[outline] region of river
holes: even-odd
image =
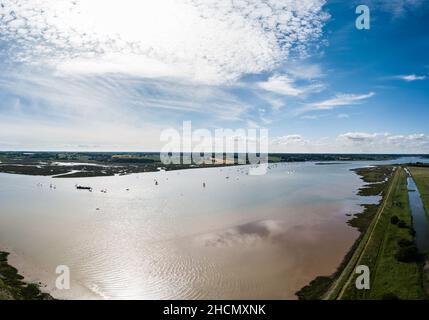
[[[135,174],[129,176],[71,179],[0,174],[0,243],[3,249],[12,252],[11,260],[30,281],[41,281],[56,298],[71,299],[295,299],[295,292],[319,275],[328,275],[334,272],[358,236],[358,232],[346,224],[350,214],[362,212],[361,204],[379,202],[379,197],[361,197],[356,194],[364,182],[349,169],[380,163],[376,162],[353,162],[319,166],[314,163],[288,163],[271,165],[267,175],[261,176],[247,175],[249,167],[218,168]],[[69,266],[71,274],[71,290],[58,290],[55,286],[55,270],[58,265]],[[75,189],[75,184],[92,186],[93,192]],[[409,162],[417,159],[401,159],[382,163]]]

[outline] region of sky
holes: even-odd
[[[270,152],[402,153],[429,153],[429,0],[363,0],[353,1],[326,0],[92,0],[0,0],[0,150],[137,151],[157,151],[162,148],[161,133],[169,129],[180,129],[184,121],[192,121],[192,129],[269,129]],[[370,30],[356,29],[356,7],[363,4],[370,9]]]

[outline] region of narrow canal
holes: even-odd
[[[429,253],[429,222],[428,217],[425,211],[423,203],[418,189],[413,178],[407,170],[408,176],[407,180],[409,200],[411,210],[413,218],[413,226],[416,233],[416,244],[420,253]]]

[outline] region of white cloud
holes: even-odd
[[[268,91],[281,95],[287,96],[298,97],[306,95],[310,93],[319,92],[324,90],[325,86],[320,83],[313,83],[305,85],[298,86],[295,79],[290,76],[286,74],[281,75],[274,75],[264,82],[257,83],[257,86],[262,89]]]
[[[350,132],[338,136],[337,138],[338,148],[343,149],[348,149],[357,152],[386,153],[429,153],[429,136],[425,134],[396,135],[388,133],[377,133],[355,132]]]
[[[427,135],[423,134],[412,134],[407,136],[406,135],[406,139],[412,141],[428,141],[429,139],[429,137]]]
[[[271,77],[265,82],[258,82],[258,86],[263,89],[269,91],[282,95],[294,96],[298,96],[304,93],[304,90],[295,86],[294,81],[286,75],[276,75]]]
[[[337,116],[339,119],[348,119],[350,116],[347,114],[342,113]]]
[[[300,117],[302,118],[300,119],[309,120],[314,120],[319,119],[319,116],[313,115],[305,115]]]
[[[425,80],[427,77],[423,75],[421,76],[413,74],[409,74],[411,75],[404,75],[398,76],[395,78],[400,79],[409,82],[421,80]]]
[[[310,139],[298,134],[277,137],[273,137],[270,142],[270,152],[287,152],[308,153],[312,152],[317,153],[385,153],[408,154],[416,154],[429,153],[429,135],[420,133],[407,135],[384,133],[352,132],[348,132],[333,138],[326,137],[313,139]]]
[[[374,96],[376,94],[373,92],[366,94],[338,94],[333,98],[318,102],[308,104],[303,108],[297,111],[303,113],[304,112],[312,110],[329,110],[333,109],[337,107],[347,106],[359,104],[368,99]]]
[[[304,53],[312,41],[320,38],[328,14],[323,11],[324,0],[265,0],[222,1],[192,0],[90,0],[30,0],[23,2],[12,0],[3,0],[0,9],[0,28],[2,32],[2,41],[8,48],[0,53],[0,57],[7,60],[52,67],[63,73],[123,73],[134,76],[153,77],[171,77],[206,83],[222,83],[235,80],[246,74],[272,70],[278,64],[286,59],[293,52]]]
[[[394,143],[399,143],[405,139],[405,136],[403,135],[392,135],[394,136],[390,136],[387,138],[389,142]]]
[[[343,139],[348,140],[354,142],[365,142],[374,140],[377,136],[377,134],[372,134],[361,132],[349,132],[351,133],[346,133],[339,136],[339,139]]]
[[[316,64],[299,64],[301,65],[296,65],[288,66],[286,71],[296,79],[298,79],[311,80],[320,78],[324,76],[324,74],[320,65]]]
[[[264,96],[263,99],[269,103],[274,110],[279,110],[284,107],[285,103],[280,99],[275,98],[267,96]]]
[[[273,138],[270,142],[274,145],[286,145],[300,143],[298,144],[305,143],[305,141],[301,135],[297,134],[293,134],[291,135],[281,136]]]

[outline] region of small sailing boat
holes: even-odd
[[[84,186],[80,185],[76,185],[76,189],[79,190],[86,190],[92,192],[92,187]]]

